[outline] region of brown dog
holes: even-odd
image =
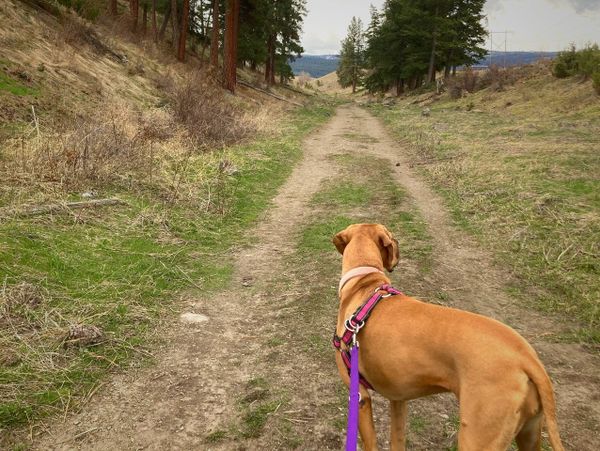
[[[459,450],[464,451],[506,450],[515,438],[520,451],[537,451],[541,449],[542,419],[545,415],[550,441],[554,450],[563,450],[556,420],[554,395],[550,379],[532,347],[514,330],[495,320],[468,312],[421,302],[402,294],[381,301],[375,308],[365,326],[358,334],[360,372],[375,390],[391,401],[391,450],[405,450],[406,401],[439,392],[453,392],[460,402]],[[376,288],[389,282],[382,269],[392,271],[399,259],[398,244],[389,231],[380,224],[357,224],[348,227],[333,238],[333,242],[343,257],[342,273],[351,276],[350,271],[360,267],[373,267],[374,272],[343,278],[340,290],[340,305],[337,323],[337,333],[340,337],[344,331],[344,323],[372,294]],[[377,449],[369,391],[360,386],[362,401],[359,417],[359,430],[366,451]],[[348,386],[348,373],[338,351],[336,359],[340,375]]]

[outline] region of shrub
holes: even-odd
[[[600,49],[597,44],[593,44],[595,45],[590,45],[583,49],[577,52],[577,69],[578,73],[582,75],[586,78],[592,77],[594,73],[600,71]]]
[[[452,99],[458,99],[462,97],[463,93],[463,88],[462,83],[460,80],[452,79],[451,80],[447,82],[447,90],[449,94]]]
[[[597,94],[600,95],[600,71],[596,72],[592,75],[593,85],[594,88]]]
[[[577,51],[575,45],[572,43],[569,49],[559,53],[554,61],[553,72],[554,76],[558,78],[566,78],[572,76],[576,74],[577,58]]]
[[[170,105],[177,120],[185,126],[195,145],[200,148],[206,149],[234,143],[249,135],[252,127],[238,114],[234,104],[227,99],[216,78],[210,71],[196,71],[179,82],[171,82],[167,89],[170,94]]]
[[[518,77],[515,69],[510,67],[506,68],[501,68],[496,65],[492,65],[488,70],[484,72],[477,86],[477,90],[489,87],[493,91],[503,91],[506,86],[514,84]]]
[[[467,92],[472,93],[476,90],[477,83],[478,81],[478,77],[477,73],[473,71],[471,67],[467,67],[464,71],[463,76],[463,87]]]
[[[553,69],[554,76],[558,78],[565,78],[576,75],[580,75],[587,79],[593,76],[594,73],[600,71],[600,47],[596,44],[588,45],[584,48],[578,51],[574,44],[567,50],[559,53],[554,62]]]

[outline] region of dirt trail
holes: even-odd
[[[440,199],[412,172],[398,144],[391,140],[379,122],[365,111],[355,107],[343,107],[327,125],[306,140],[304,157],[274,200],[274,204],[263,221],[251,233],[257,244],[239,251],[235,259],[235,276],[227,291],[209,298],[190,298],[184,311],[205,314],[210,321],[199,325],[171,324],[166,328],[166,347],[156,352],[157,362],[150,368],[130,371],[107,382],[81,412],[48,424],[48,432],[35,439],[35,449],[153,450],[176,449],[261,449],[269,440],[246,443],[242,440],[208,444],[206,439],[209,434],[240,416],[239,399],[248,381],[262,369],[275,365],[269,359],[269,351],[262,344],[268,335],[286,328],[286,324],[279,324],[279,315],[272,307],[273,299],[267,288],[270,281],[286,271],[284,257],[294,251],[296,233],[312,214],[307,204],[324,179],[334,175],[338,169],[327,156],[344,152],[368,152],[391,161],[397,182],[405,188],[421,211],[433,239],[435,268],[422,284],[434,284],[454,293],[452,305],[492,316],[510,323],[534,344],[555,380],[562,428],[567,448],[578,451],[599,449],[600,379],[597,373],[600,362],[578,345],[546,343],[543,332],[561,327],[546,318],[520,307],[506,293],[503,287],[510,276],[492,265],[491,259],[475,242],[453,227]],[[307,404],[318,411],[320,395],[319,387],[337,384],[337,374],[312,367],[314,391],[301,392]],[[326,449],[325,445],[313,445],[312,436],[319,433],[318,426],[307,425],[302,449]],[[360,144],[340,137],[357,131],[372,138],[372,142]],[[434,399],[427,408],[432,412],[447,402]],[[339,437],[329,442],[334,450],[339,443]],[[436,449],[423,445],[419,449]],[[288,383],[295,384],[293,376]]]

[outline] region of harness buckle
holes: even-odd
[[[357,339],[357,335],[355,334],[353,334],[352,337],[352,347],[359,347],[359,343]]]
[[[374,290],[374,293],[377,293],[381,291],[385,291],[387,293],[379,296],[382,298],[387,298],[393,296],[393,294],[389,292],[386,288],[382,287],[379,287]]]
[[[357,321],[356,319],[350,318],[345,321],[344,325],[345,329],[356,335],[364,325],[366,321]],[[351,322],[354,321],[357,323],[355,325]]]

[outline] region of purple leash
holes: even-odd
[[[351,360],[350,381],[349,409],[348,414],[347,432],[346,451],[356,451],[357,448],[358,432],[359,400],[360,402],[359,383],[358,344],[356,341],[350,351]]]

